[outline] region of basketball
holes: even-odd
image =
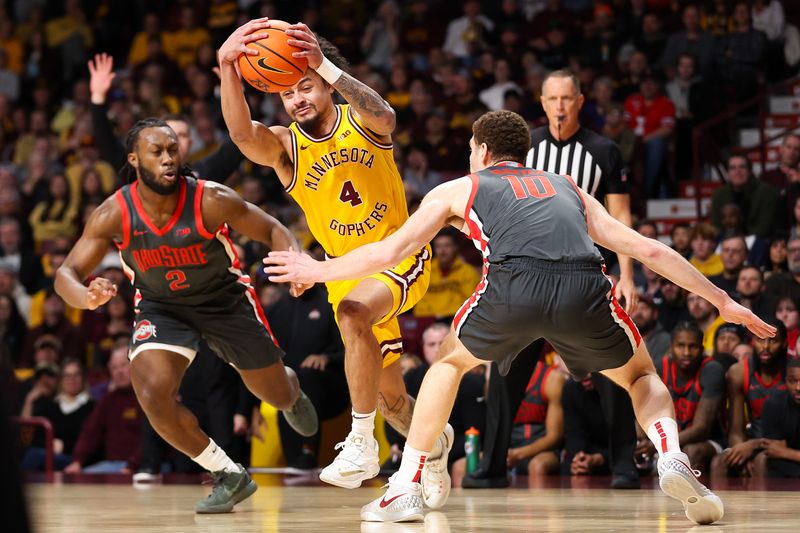
[[[303,49],[287,44],[291,37],[283,31],[288,27],[289,23],[277,20],[270,20],[271,27],[261,31],[267,33],[270,37],[249,43],[247,47],[258,51],[259,55],[249,55],[243,54],[239,57],[238,64],[243,78],[252,86],[261,91],[270,93],[279,92],[288,88],[297,83],[304,75],[308,66],[307,58],[296,58],[292,56],[293,52],[301,51]]]

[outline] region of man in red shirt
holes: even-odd
[[[668,141],[673,132],[675,125],[675,108],[671,100],[661,93],[660,80],[651,72],[647,72],[640,84],[640,92],[629,96],[624,103],[625,117],[627,124],[642,142],[645,149],[645,191],[648,198],[661,197],[666,197],[666,185],[661,179],[665,169],[664,163],[668,145]]]

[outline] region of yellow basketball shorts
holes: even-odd
[[[383,366],[386,367],[398,360],[402,353],[402,340],[397,316],[413,307],[426,292],[430,281],[432,252],[430,246],[426,245],[415,254],[406,258],[393,268],[362,279],[330,282],[326,283],[331,305],[336,317],[339,304],[363,279],[377,279],[389,288],[392,294],[393,301],[391,310],[377,323],[373,325],[372,330],[379,344],[383,358]]]

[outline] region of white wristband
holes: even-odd
[[[343,72],[340,68],[336,67],[330,60],[325,57],[324,56],[322,62],[315,70],[327,83],[332,85],[339,79]]]

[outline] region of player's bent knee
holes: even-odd
[[[339,305],[337,311],[337,319],[343,334],[348,333],[356,333],[366,331],[370,331],[372,326],[372,312],[367,305],[357,301],[345,299]]]

